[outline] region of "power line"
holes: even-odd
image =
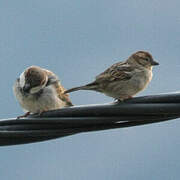
[[[138,97],[119,103],[114,103],[95,105],[76,106],[68,108],[63,108],[63,109],[45,112],[41,116],[37,115],[31,115],[26,118],[16,119],[6,119],[0,120],[0,146],[30,143],[63,137],[79,133],[96,131],[127,127],[143,125],[153,123],[175,119],[180,117],[180,92],[164,94],[150,96]]]

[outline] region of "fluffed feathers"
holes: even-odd
[[[57,76],[52,72],[48,70],[41,68],[37,66],[31,66],[26,69],[20,76],[16,81],[13,87],[14,94],[18,101],[22,107],[26,112],[37,113],[41,113],[45,111],[57,109],[64,107],[72,106],[72,104],[69,98],[68,94],[64,94],[65,89],[64,88],[61,84]]]

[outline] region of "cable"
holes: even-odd
[[[45,112],[40,116],[36,114],[31,115],[25,118],[17,119],[16,118],[0,120],[0,146],[22,144],[43,141],[67,136],[72,135],[79,133],[96,131],[127,127],[143,125],[153,123],[175,119],[180,117],[180,93],[176,92],[178,93],[173,93],[157,95],[150,96],[138,97],[131,99],[118,103],[118,102],[106,104],[78,106]]]

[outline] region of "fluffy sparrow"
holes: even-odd
[[[146,88],[147,84],[148,85],[152,78],[152,66],[157,65],[159,65],[159,63],[153,60],[153,58],[151,54],[147,52],[143,51],[138,51],[130,56],[127,60],[123,62],[119,62],[113,65],[102,73],[97,76],[95,80],[91,83],[87,84],[83,86],[73,88],[66,91],[64,93],[68,93],[79,90],[92,90],[103,93],[108,96],[112,97],[119,100],[120,101],[130,98],[137,94],[139,92]]]
[[[16,81],[13,87],[14,94],[17,99],[22,107],[27,113],[23,116],[21,117],[24,117],[31,113],[41,113],[45,111],[62,108],[63,107],[72,106],[72,104],[67,94],[64,94],[65,89],[64,88],[60,83],[60,82],[57,76],[52,72],[48,70],[40,68],[41,67],[36,66],[32,66],[25,69],[25,70]]]

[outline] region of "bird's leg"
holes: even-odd
[[[47,109],[43,109],[45,110],[41,110],[38,114],[40,116],[45,112],[49,110]]]
[[[133,97],[129,95],[127,99],[132,99]]]
[[[117,99],[117,102],[120,103],[124,102],[124,99]]]
[[[123,99],[122,101],[118,101],[121,102],[124,101],[122,102],[127,102],[129,100],[133,98],[133,97],[129,95],[126,99]]]
[[[125,102],[125,101],[133,98],[133,97],[129,95],[127,98],[123,99],[115,99],[116,104],[117,103],[120,103]]]
[[[114,99],[115,103],[122,103],[123,101],[123,99],[118,99],[116,98]]]
[[[28,116],[29,114],[30,116],[30,112],[26,112],[25,114],[17,117],[17,119],[23,118]]]

